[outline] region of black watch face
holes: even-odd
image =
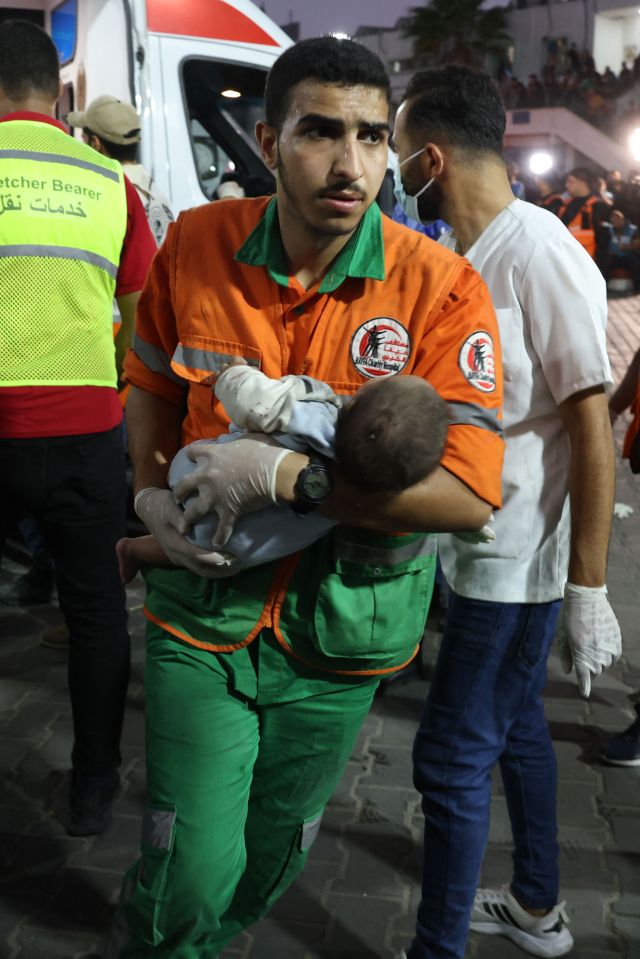
[[[325,471],[311,471],[305,476],[303,485],[305,495],[310,499],[314,501],[320,501],[326,497],[330,491],[330,480]]]

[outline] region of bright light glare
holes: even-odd
[[[345,40],[350,39],[350,38],[349,34],[342,32],[331,32],[330,34],[333,38],[341,40]]]
[[[630,135],[628,140],[629,148],[634,160],[640,160],[640,128],[636,128]]]
[[[531,172],[535,175],[542,175],[549,172],[553,166],[553,158],[549,153],[543,152],[537,152],[532,154],[529,160],[529,167]]]
[[[233,89],[228,89],[221,92],[221,96],[232,99],[240,98],[242,94],[238,91]]]

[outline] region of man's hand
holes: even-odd
[[[574,667],[581,696],[588,698],[591,688],[591,676],[598,676],[621,656],[621,631],[614,612],[608,601],[606,587],[582,587],[567,582],[556,635],[560,656],[564,671],[569,674]]]
[[[266,436],[249,434],[236,441],[225,443],[200,443],[188,449],[188,455],[197,467],[174,487],[174,493],[177,500],[184,503],[183,523],[190,526],[207,514],[214,512],[218,515],[219,521],[213,544],[213,548],[222,548],[229,540],[238,517],[276,503],[276,480],[278,464],[292,452]]]
[[[207,552],[189,543],[182,534],[185,527],[183,510],[175,501],[173,494],[170,490],[156,487],[142,489],[136,496],[134,505],[135,511],[174,565],[186,568],[202,576],[216,578],[234,573],[226,556],[214,552]]]

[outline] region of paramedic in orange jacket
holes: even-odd
[[[593,193],[591,184],[592,176],[589,170],[585,168],[574,168],[567,176],[565,186],[570,198],[557,214],[573,235],[589,254],[592,258],[596,258],[596,245],[597,229],[601,222],[606,219],[610,208],[597,196]]]
[[[378,57],[351,41],[326,37],[302,42],[284,52],[268,76],[265,119],[256,129],[263,157],[278,179],[276,197],[214,203],[185,212],[170,229],[141,299],[134,347],[127,360],[129,433],[138,513],[173,561],[186,569],[147,569],[147,761],[149,803],[143,826],[141,861],[128,873],[105,957],[212,959],[234,935],[262,915],[300,872],[381,676],[410,662],[421,638],[433,584],[435,557],[433,530],[479,530],[500,503],[502,373],[496,321],[487,288],[467,262],[422,236],[385,219],[374,202],[387,168],[389,81]],[[165,484],[168,465],[180,445],[226,432],[229,420],[210,390],[216,373],[235,355],[272,376],[307,373],[349,396],[371,377],[412,373],[426,378],[450,404],[451,422],[442,466],[426,480],[398,495],[374,495],[348,486],[337,469],[322,460],[268,446],[261,437],[201,446],[195,475],[199,494],[188,503],[190,515],[216,508],[228,533],[235,517],[273,502],[290,503],[302,514],[315,506],[344,523],[300,554],[220,579],[207,577],[217,558],[189,544],[179,531],[183,515]]]

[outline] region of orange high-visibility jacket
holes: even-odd
[[[593,221],[593,212],[594,206],[600,201],[596,196],[592,196],[587,199],[573,219],[566,225],[578,242],[582,245],[592,258],[595,258],[596,250],[596,234]],[[566,206],[560,210],[558,215],[562,218]]]
[[[497,322],[487,287],[468,262],[430,240],[389,220],[374,206],[322,280],[307,291],[290,275],[278,231],[276,200],[263,198],[212,203],[182,213],[155,258],[138,307],[135,341],[124,365],[128,382],[187,409],[182,435],[183,443],[227,432],[229,420],[210,390],[218,371],[232,356],[241,356],[273,378],[289,373],[306,374],[328,383],[338,394],[351,395],[371,376],[409,374],[425,377],[451,406],[451,424],[442,465],[492,506],[500,506],[503,445],[501,434],[502,370]],[[206,636],[194,637],[195,626],[181,632],[174,623],[167,627],[184,640],[209,649],[233,649],[249,641],[248,636],[231,645],[213,637],[211,619]],[[265,606],[281,612],[289,578],[278,567],[259,622],[272,625]],[[223,583],[261,577],[258,566]]]

